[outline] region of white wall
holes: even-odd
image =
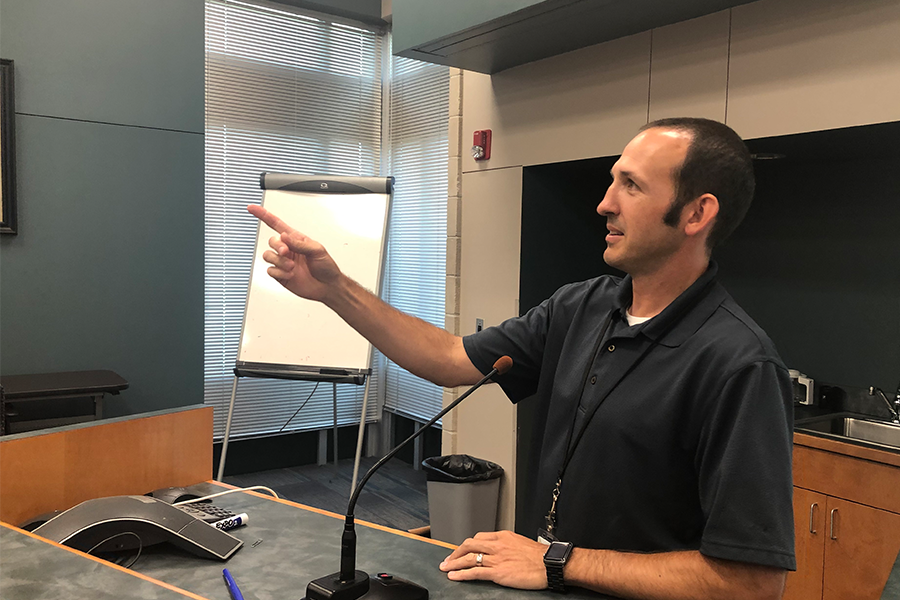
[[[462,119],[450,122],[459,142],[451,168],[451,212],[455,227],[452,253],[459,266],[453,300],[454,330],[464,335],[474,331],[476,316],[491,325],[518,314],[521,172],[523,166],[618,154],[640,126],[652,119],[668,116],[700,116],[723,120],[747,138],[900,120],[900,0],[765,0],[528,64],[490,76],[464,71],[454,83],[462,101]],[[444,453],[465,452],[501,463],[509,475],[502,497],[500,526],[511,529],[514,523],[515,439],[515,411],[496,386],[478,392],[460,409],[444,435]],[[493,129],[493,149],[490,161],[476,163],[467,152],[473,130]]]

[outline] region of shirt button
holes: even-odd
[[[613,352],[615,350],[615,346],[616,345],[612,344],[608,346],[608,350],[609,352]]]
[[[590,382],[592,385],[596,383],[597,379],[597,377],[596,376],[592,376],[590,380]]]

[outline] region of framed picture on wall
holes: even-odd
[[[16,234],[17,230],[16,211],[15,147],[14,73],[12,60],[0,59],[0,195],[0,233]]]

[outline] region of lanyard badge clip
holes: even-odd
[[[555,536],[556,522],[556,509],[557,503],[560,493],[562,478],[560,477],[556,483],[552,493],[552,501],[550,509],[545,518],[545,529],[539,530],[538,535],[538,540],[548,544],[557,540]]]

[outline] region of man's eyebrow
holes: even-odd
[[[632,180],[636,182],[641,182],[640,178],[636,177],[633,172],[626,170],[620,170],[619,172],[621,176]],[[616,177],[611,168],[610,172],[611,176]]]

